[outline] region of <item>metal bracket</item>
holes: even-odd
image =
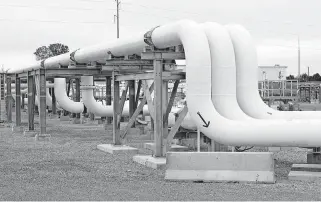
[[[151,37],[152,37],[152,34],[155,29],[161,26],[157,26],[153,28],[149,31],[144,34],[144,42],[150,46],[154,46],[154,44]]]

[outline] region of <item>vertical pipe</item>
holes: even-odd
[[[197,152],[200,152],[200,140],[201,142],[200,137],[200,130],[198,126],[197,131]]]
[[[11,86],[11,77],[9,76],[7,76],[7,120],[10,124],[12,121],[12,101]]]
[[[15,83],[16,87],[16,101],[15,105],[16,111],[16,126],[19,127],[21,126],[21,81],[17,74],[16,77]]]
[[[118,126],[117,121],[119,115],[120,117],[120,107],[119,103],[120,97],[120,82],[115,80],[115,72],[113,72],[113,109],[113,141],[114,145],[121,145],[120,138],[120,126]]]
[[[130,80],[132,81],[128,81],[129,89],[129,117],[131,118],[134,113],[136,109],[135,102],[135,80]],[[132,127],[135,127],[135,125],[134,123]]]
[[[34,129],[34,117],[35,95],[35,91],[34,86],[35,88],[34,82],[34,78],[31,74],[31,72],[28,72],[28,106],[28,127],[29,131],[35,130]]]
[[[39,82],[39,88],[40,88],[39,92],[40,101],[39,108],[40,126],[40,134],[46,134],[46,80],[45,69],[40,69]]]
[[[76,87],[75,92],[76,90],[75,95],[75,100],[76,102],[80,102],[80,78],[76,78],[75,82],[76,86],[75,89]],[[76,119],[80,119],[80,113],[77,113],[76,115]]]
[[[110,98],[112,98],[111,87],[112,89],[111,84],[111,80],[113,79],[109,76],[107,77],[106,78],[106,105],[109,105],[110,107],[111,103],[112,99]],[[107,125],[112,123],[112,117],[107,117],[106,123]]]
[[[155,157],[159,157],[163,156],[163,110],[162,101],[163,103],[162,93],[163,89],[162,88],[163,83],[162,80],[162,73],[163,69],[162,64],[162,59],[155,59],[154,62],[154,82],[155,88],[154,86],[155,92],[155,114],[154,131],[155,151]]]

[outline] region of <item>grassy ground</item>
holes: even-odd
[[[277,161],[276,167],[277,183],[272,185],[258,184],[222,183],[169,182],[164,180],[164,170],[155,170],[133,163],[131,155],[111,155],[95,149],[98,144],[112,142],[111,133],[106,133],[102,126],[90,124],[79,126],[61,122],[57,120],[48,119],[48,132],[52,137],[50,141],[42,142],[36,142],[32,137],[24,137],[22,133],[12,132],[11,128],[0,128],[0,200],[94,200],[321,200],[320,188],[321,182],[291,182],[286,179],[292,163],[305,163],[306,150],[281,151],[275,154]],[[142,141],[138,140],[129,144],[138,147],[142,147]],[[149,153],[141,148],[140,153],[144,154]]]

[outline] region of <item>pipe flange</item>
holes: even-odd
[[[157,26],[153,28],[149,31],[144,34],[144,42],[150,46],[154,46],[154,44],[152,40],[152,34],[155,29],[161,26]]]
[[[70,60],[77,64],[77,61],[75,59],[75,53],[79,50],[81,49],[78,49],[70,53]]]
[[[40,66],[41,68],[45,68],[45,63],[46,59],[45,59],[41,61]]]

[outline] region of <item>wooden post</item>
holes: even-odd
[[[80,102],[80,80],[81,79],[77,78],[75,80],[75,86],[76,84],[75,89],[75,100],[76,102]],[[80,113],[76,113],[75,117],[77,118],[75,119],[80,119]]]
[[[129,89],[129,117],[131,118],[133,115],[136,109],[135,102],[135,80],[130,80],[132,81],[128,81]],[[135,127],[135,124],[133,124],[133,127]]]
[[[16,126],[19,127],[21,126],[21,84],[20,86],[21,82],[21,81],[17,74],[16,76],[15,82],[16,88],[16,101],[15,105],[16,113]]]
[[[56,103],[57,105],[55,94],[55,90],[53,87],[51,91],[52,101],[52,115],[56,115],[57,113],[57,108],[56,105],[57,107]]]
[[[11,77],[9,76],[7,76],[7,120],[10,124],[12,121],[12,99],[11,84]]]
[[[166,139],[168,135],[168,118],[164,116],[167,116],[166,113],[168,105],[168,81],[163,81],[162,92],[162,97],[163,101],[162,105],[163,111],[163,139]]]
[[[45,69],[40,69],[39,82],[39,94],[40,100],[39,109],[40,127],[40,134],[46,134],[46,80]]]
[[[162,157],[163,155],[163,98],[162,94],[163,90],[163,85],[162,76],[163,68],[162,59],[160,58],[155,58],[153,64],[154,62],[154,79],[155,99],[155,109],[154,130],[154,134],[155,150],[155,154],[154,152],[155,157]]]
[[[115,80],[115,72],[113,72],[112,81],[113,79],[113,98],[114,102],[113,103],[113,144],[116,145],[121,145],[120,136],[120,128],[117,123],[118,116],[120,116],[120,108],[119,104],[120,94],[120,82]]]
[[[31,75],[31,72],[28,72],[28,127],[29,131],[35,130],[34,129],[34,122],[35,100],[35,89],[34,76]]]
[[[112,94],[111,89],[112,91],[111,87],[112,89],[111,82],[112,78],[109,76],[107,77],[106,78],[106,105],[109,105],[110,107],[112,99]],[[107,117],[106,122],[106,124],[111,124],[112,122],[112,117]]]

